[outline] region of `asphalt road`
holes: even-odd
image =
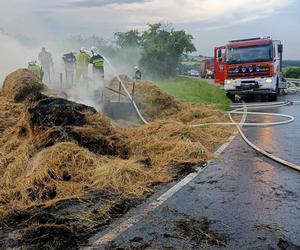
[[[94,246],[94,249],[232,249],[300,249],[300,173],[277,164],[256,153],[237,136],[229,146],[218,159],[214,161],[206,168],[191,182],[178,192],[166,202],[116,238],[112,244],[104,246]],[[269,110],[260,110],[266,112],[275,112],[293,115],[297,118],[294,123],[280,127],[264,128],[250,128],[244,129],[248,138],[253,142],[272,153],[296,164],[300,164],[300,105],[296,105]],[[128,213],[128,218],[141,210],[147,204],[144,204]],[[300,94],[282,97],[281,99],[300,100]],[[120,222],[116,221],[110,228],[91,239],[91,243]],[[263,117],[262,120],[269,121],[270,117]],[[155,199],[154,195],[149,202]]]

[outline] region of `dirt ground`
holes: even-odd
[[[229,128],[217,127],[192,128],[189,124],[217,121],[228,119],[223,113],[210,106],[182,103],[161,91],[149,82],[142,82],[137,85],[136,92],[138,102],[144,115],[154,122],[133,128],[119,128],[107,117],[88,106],[57,97],[50,97],[39,92],[45,87],[26,70],[19,70],[9,75],[4,82],[0,97],[0,173],[2,177],[0,181],[0,248],[12,248],[22,246],[22,249],[75,249],[80,247],[93,233],[111,222],[114,218],[119,217],[157,190],[165,183],[178,179],[193,171],[195,165],[200,165],[213,158],[213,150],[228,138],[232,132]],[[178,227],[179,232],[185,225],[181,223]],[[31,83],[30,88],[25,88],[27,83]],[[202,225],[206,221],[198,221],[198,222]],[[204,229],[200,226],[196,231]],[[192,234],[185,237],[194,237]]]

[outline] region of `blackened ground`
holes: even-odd
[[[85,244],[90,236],[111,222],[111,220],[120,217],[129,210],[129,208],[136,205],[137,201],[132,200],[128,201],[104,192],[91,193],[88,197],[57,202],[56,204],[48,207],[44,206],[36,207],[20,212],[13,214],[0,224],[0,249],[12,249],[16,248],[27,249],[79,249],[81,244]],[[106,204],[107,200],[110,200],[116,204],[110,209],[109,213],[104,216],[100,213],[102,207]]]
[[[232,143],[219,158],[208,166],[203,172],[166,202],[139,222],[119,236],[111,245],[103,246],[94,245],[93,249],[148,249],[198,249],[205,247],[209,249],[281,249],[291,250],[300,249],[300,173],[269,160],[252,150],[238,135]],[[247,136],[260,146],[292,162],[300,164],[300,130],[300,105],[276,109],[260,111],[282,112],[296,116],[295,123],[279,127],[245,129]],[[219,244],[215,244],[215,241],[204,242],[194,238],[191,234],[191,227],[199,220],[209,221],[208,232],[218,240]],[[169,226],[178,222],[178,214],[192,223],[185,226],[185,233],[178,237],[178,228]],[[110,230],[106,230],[91,238],[90,243],[94,242]],[[281,99],[300,100],[300,95],[289,95]],[[263,121],[270,121],[271,117],[262,117]],[[134,209],[127,215],[138,213]],[[119,223],[115,222],[111,227],[112,228]],[[143,204],[140,209],[147,205]]]
[[[113,242],[106,246],[105,249],[179,249],[177,248],[186,249],[199,249],[199,247],[207,247],[212,245],[221,247],[227,245],[228,236],[223,232],[218,233],[211,229],[212,225],[219,222],[214,221],[210,221],[205,217],[196,218],[165,207],[161,212],[164,215],[156,229],[153,229],[149,234],[147,238],[144,238],[140,236],[133,237],[127,242],[121,243]]]

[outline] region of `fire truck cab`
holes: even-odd
[[[262,95],[268,97],[269,100],[273,101],[277,100],[277,96],[286,89],[286,82],[283,81],[282,74],[282,59],[283,47],[280,41],[271,39],[270,37],[264,38],[254,38],[230,41],[226,46],[216,47],[214,51],[215,79],[215,83],[224,84],[224,88],[228,95],[228,96],[232,97],[237,94],[241,96],[256,94]]]

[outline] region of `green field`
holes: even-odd
[[[226,96],[224,91],[210,84],[206,81],[187,77],[178,77],[166,80],[162,80],[156,83],[161,89],[183,101],[201,103],[214,105],[223,110],[229,109],[231,102]]]

